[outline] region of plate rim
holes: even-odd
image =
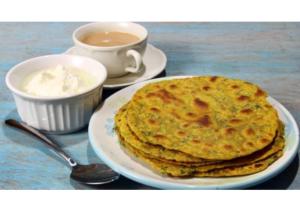
[[[88,132],[89,141],[93,149],[99,158],[106,164],[115,171],[124,176],[132,180],[140,183],[145,185],[161,189],[200,189],[204,190],[209,189],[228,189],[245,188],[259,184],[260,184],[276,176],[288,167],[293,160],[296,156],[299,148],[299,129],[297,123],[291,113],[278,101],[269,95],[267,99],[274,103],[278,106],[279,110],[285,114],[291,123],[293,129],[296,137],[296,143],[289,156],[285,162],[280,166],[271,172],[259,176],[249,180],[219,185],[209,185],[207,186],[182,184],[159,180],[160,179],[150,178],[146,176],[127,169],[119,164],[108,157],[106,157],[102,150],[97,147],[96,144],[95,138],[92,132],[93,123],[97,113],[102,109],[96,110],[89,121]],[[136,83],[118,91],[106,99],[105,101],[112,99],[120,94],[120,92],[126,92],[126,89],[130,89],[134,86],[144,85],[153,82],[164,80],[168,80],[182,78],[194,77],[196,76],[187,75],[185,76],[171,76],[149,80]]]
[[[143,79],[133,82],[123,83],[115,85],[107,85],[104,81],[103,87],[106,89],[117,89],[125,87],[136,84],[142,82],[152,79],[163,72],[167,65],[167,61],[168,61],[166,54],[159,48],[152,44],[148,43],[146,48],[148,48],[148,46],[158,52],[163,59],[163,61],[157,69],[159,69],[160,70],[155,73],[156,74],[152,74],[145,78],[141,77]],[[66,51],[65,50],[63,54],[70,54],[71,50],[77,46],[71,46]]]

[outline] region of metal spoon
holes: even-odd
[[[99,164],[81,165],[75,161],[65,152],[61,148],[57,143],[47,137],[38,130],[33,128],[22,122],[19,122],[13,119],[9,119],[4,122],[10,126],[21,130],[35,137],[54,151],[60,156],[68,162],[72,169],[71,178],[81,183],[92,185],[97,185],[109,183],[114,181],[118,179],[120,175],[105,165],[103,164]]]

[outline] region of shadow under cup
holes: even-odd
[[[148,31],[142,26],[138,24],[134,23],[105,22],[103,23],[92,23],[84,25],[76,29],[73,33],[73,41],[75,44],[75,54],[92,58],[102,63],[107,69],[108,77],[111,78],[119,77],[129,73],[136,73],[140,71],[143,67],[142,58],[144,54],[147,44]],[[135,36],[139,38],[139,40],[135,42],[129,43],[124,45],[108,46],[103,46],[89,45],[81,41],[86,35],[97,32],[95,33],[104,32],[118,32],[130,34]]]

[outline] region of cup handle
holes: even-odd
[[[125,70],[126,72],[135,73],[139,72],[140,68],[141,70],[142,61],[142,57],[140,53],[135,50],[131,50],[133,49],[126,51],[126,56],[129,57],[130,57],[130,56],[134,58],[136,65],[135,67],[126,67]]]

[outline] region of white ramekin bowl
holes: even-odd
[[[9,89],[12,91],[14,99],[16,103],[18,113],[23,121],[32,126],[38,129],[56,133],[65,133],[72,132],[84,127],[88,122],[94,110],[100,102],[102,96],[103,84],[107,77],[107,72],[105,67],[100,63],[95,60],[85,57],[60,54],[62,55],[50,55],[33,58],[25,61],[17,65],[10,69],[6,76],[6,83]],[[72,66],[88,72],[93,75],[97,81],[96,85],[82,93],[65,97],[39,97],[28,94],[20,90],[20,84],[29,73],[43,69],[58,66],[56,65]]]

